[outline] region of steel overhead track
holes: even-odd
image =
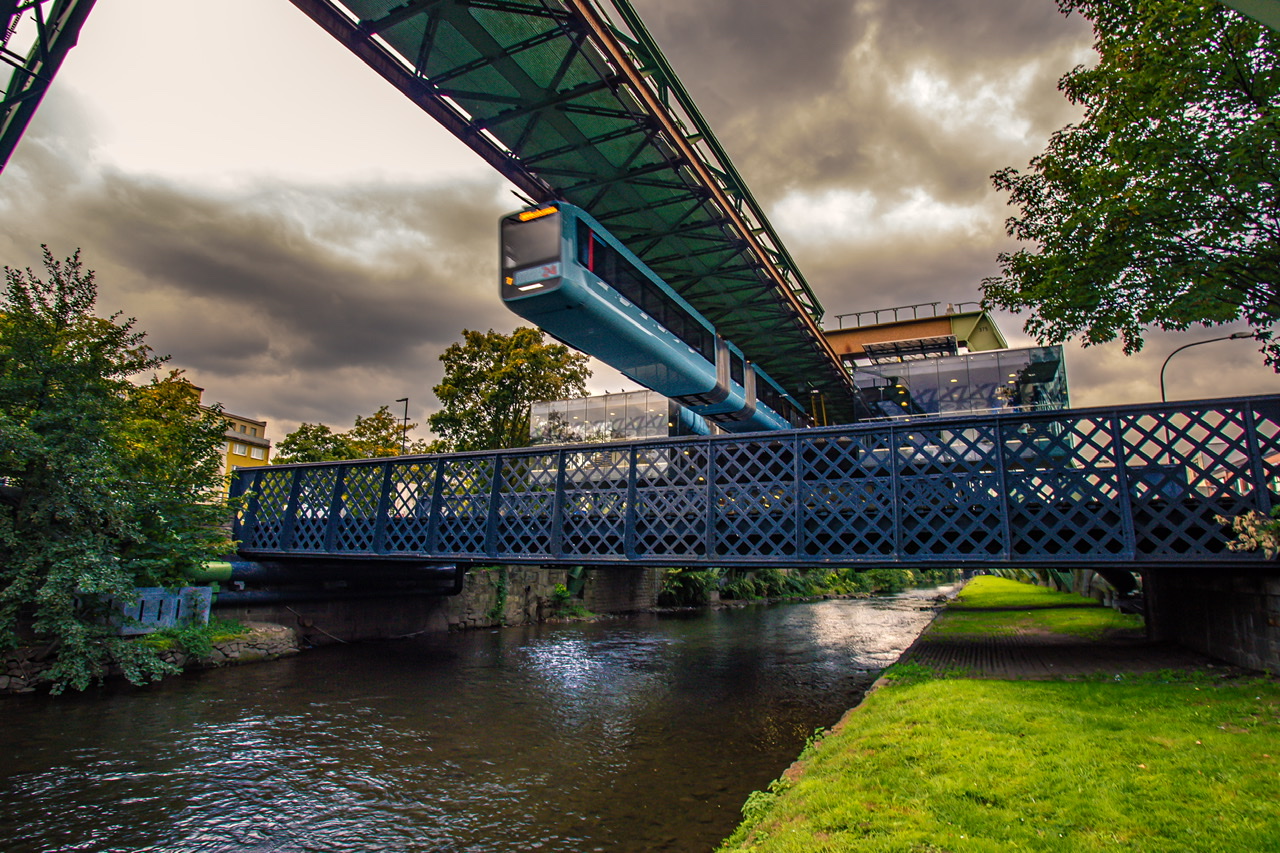
[[[291,0],[294,4],[474,150],[535,202],[561,197],[591,211],[754,360],[797,396],[822,391],[828,410],[840,420],[854,420],[857,391],[817,324],[822,309],[762,212],[625,0],[613,0],[613,18],[587,0]]]
[[[0,172],[4,168],[67,54],[77,42],[80,31],[96,0],[0,0],[0,61],[12,69],[0,97]]]

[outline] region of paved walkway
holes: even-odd
[[[1226,670],[1232,667],[1200,654],[1172,644],[1150,642],[1137,633],[1093,641],[1059,634],[1025,630],[1002,636],[934,636],[931,626],[901,658],[940,670],[957,670],[969,677],[1018,680],[1025,679],[1047,679],[1102,674],[1143,673],[1163,670],[1198,669],[1216,666]],[[946,619],[945,612],[938,619]]]

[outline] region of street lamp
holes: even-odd
[[[404,412],[402,434],[402,455],[407,455],[407,434],[408,412],[408,398],[398,398],[395,402],[404,402]]]
[[[1161,398],[1162,402],[1166,402],[1165,381],[1164,379],[1165,369],[1170,359],[1179,352],[1190,347],[1219,341],[1239,339],[1254,338],[1253,332],[1237,332],[1230,335],[1188,343],[1178,348],[1171,352],[1162,365],[1160,373],[1160,380]]]

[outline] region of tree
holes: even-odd
[[[130,320],[93,315],[97,292],[92,271],[84,270],[78,254],[58,262],[44,247],[45,281],[30,271],[5,270],[6,288],[0,312],[0,477],[16,491],[10,510],[0,514],[0,647],[18,644],[20,629],[51,640],[57,657],[50,673],[57,690],[68,685],[82,689],[114,663],[134,682],[145,681],[171,669],[149,648],[116,636],[104,623],[106,601],[135,599],[135,587],[178,582],[183,567],[225,551],[226,539],[209,526],[226,514],[215,506],[193,507],[213,480],[222,432],[191,398],[192,389],[174,375],[138,389],[129,379],[161,365]]]
[[[1087,346],[1121,337],[1126,354],[1140,350],[1147,326],[1171,330],[1243,320],[1253,327],[1269,363],[1280,370],[1280,343],[1269,340],[1280,315],[1280,48],[1277,34],[1211,0],[1137,0],[1129,4],[1099,0],[1057,0],[1064,14],[1079,13],[1093,22],[1098,64],[1077,67],[1062,78],[1058,88],[1086,110],[1083,120],[1054,134],[1045,152],[1032,160],[1026,173],[1007,167],[992,178],[1022,212],[1006,221],[1009,234],[1037,247],[1000,255],[1001,274],[982,283],[991,304],[1032,313],[1025,329],[1043,342],[1058,342],[1079,333]]]
[[[373,414],[367,417],[357,416],[353,428],[345,435],[355,454],[355,458],[377,458],[401,455],[405,448],[404,442],[408,429],[415,428],[416,424],[403,424],[401,420],[390,413],[388,407],[383,405]]]
[[[304,422],[295,430],[287,435],[276,444],[274,462],[282,464],[288,463],[339,461],[356,458],[345,434],[335,433],[325,424],[314,424]]]
[[[391,413],[385,404],[370,416],[356,416],[353,428],[346,433],[335,433],[328,425],[303,423],[294,431],[285,436],[276,446],[275,463],[285,463],[339,461],[355,459],[399,456],[405,448],[403,443],[406,433],[418,426],[413,423],[405,424]],[[407,450],[415,453],[426,452],[424,442],[413,442]]]
[[[443,407],[429,418],[429,426],[438,435],[440,450],[464,451],[526,446],[529,442],[529,408],[533,402],[583,396],[590,373],[587,357],[561,344],[546,343],[540,330],[520,326],[511,334],[463,330],[463,342],[450,345],[440,357],[445,366],[445,377],[433,390]]]
[[[123,543],[121,558],[129,562],[135,577],[150,584],[181,580],[187,570],[199,568],[212,555],[227,554],[232,545],[223,526],[229,512],[222,498],[224,458],[219,451],[224,442],[227,423],[220,406],[202,407],[200,390],[182,376],[181,370],[171,370],[165,377],[155,377],[143,386],[128,385],[125,390],[128,411],[120,425],[117,461],[130,478],[129,501],[138,532],[133,541]]]

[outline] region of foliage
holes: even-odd
[[[574,602],[574,595],[565,584],[559,583],[554,585],[551,600],[552,612],[557,616],[563,618],[577,619],[588,618],[594,615],[584,605]]]
[[[529,410],[532,403],[585,395],[585,382],[590,376],[587,357],[557,343],[546,343],[540,330],[519,326],[511,335],[463,330],[463,342],[450,345],[440,357],[445,366],[444,379],[433,389],[443,408],[429,417],[429,425],[439,438],[439,450],[464,451],[517,447],[529,445]]]
[[[416,428],[417,424],[406,424],[389,411],[385,404],[369,416],[356,416],[353,427],[345,433],[336,433],[326,424],[303,423],[278,442],[275,449],[274,462],[281,463],[323,462],[398,456],[406,449],[412,452],[428,452],[420,441],[406,448],[404,442],[407,432]]]
[[[1078,13],[1093,22],[1098,64],[1077,67],[1062,78],[1058,88],[1086,111],[1083,120],[1054,134],[1045,152],[1033,159],[1026,173],[1007,167],[992,178],[1021,212],[1007,221],[1009,234],[1036,247],[1000,255],[1001,275],[984,281],[985,299],[998,306],[1032,312],[1025,329],[1044,342],[1081,334],[1086,345],[1122,338],[1126,354],[1140,350],[1145,327],[1174,330],[1245,320],[1265,342],[1280,316],[1280,199],[1274,190],[1280,181],[1280,35],[1211,0],[1140,0],[1128,4],[1093,0],[1057,0],[1065,14]],[[1280,371],[1280,341],[1265,343],[1266,361]]]
[[[303,422],[296,430],[289,433],[276,444],[273,461],[281,464],[290,463],[340,461],[354,458],[353,451],[345,435],[341,433],[334,433],[330,427],[324,424],[315,424]]]
[[[94,315],[97,290],[92,271],[84,270],[78,253],[60,262],[44,248],[45,280],[30,271],[8,269],[0,323],[0,479],[17,488],[13,507],[0,515],[0,646],[16,646],[20,627],[51,643],[57,655],[50,673],[56,693],[69,686],[81,689],[102,678],[112,663],[134,682],[147,681],[172,670],[147,648],[113,635],[104,618],[107,599],[135,600],[135,587],[176,583],[184,567],[216,555],[228,545],[216,525],[226,514],[211,492],[217,487],[223,426],[216,415],[200,410],[194,389],[175,372],[136,388],[129,379],[161,365],[131,321]]]
[[[700,606],[709,604],[712,590],[717,589],[722,573],[720,569],[698,569],[678,568],[666,570],[662,578],[662,585],[659,595],[659,603],[666,606]]]
[[[747,600],[773,598],[802,597],[825,594],[875,594],[899,592],[912,587],[936,586],[956,580],[960,571],[952,569],[921,570],[889,569],[858,570],[853,568],[832,569],[723,568],[701,569],[668,569],[663,578],[663,588],[658,602],[668,606],[699,606],[708,603],[712,591],[718,590],[723,599]]]
[[[494,585],[495,592],[494,603],[486,615],[493,622],[502,624],[505,620],[505,609],[508,598],[508,572],[506,566],[499,566],[494,569],[496,577]]]
[[[224,474],[221,450],[227,424],[220,406],[201,407],[199,390],[182,376],[182,371],[172,370],[163,378],[154,376],[149,383],[124,389],[130,414],[122,421],[117,461],[130,473],[129,502],[138,537],[122,546],[120,557],[131,565],[137,585],[145,586],[181,583],[187,570],[199,568],[210,556],[227,553],[232,545],[222,524],[228,517],[228,508],[220,498]]]
[[[1230,524],[1237,537],[1227,545],[1229,549],[1236,552],[1262,550],[1268,559],[1275,559],[1280,552],[1280,505],[1272,509],[1270,518],[1252,510],[1229,519],[1221,516],[1217,516],[1219,523]]]
[[[406,442],[408,428],[416,427],[416,424],[406,426],[403,421],[390,413],[388,407],[384,405],[368,417],[357,416],[352,429],[345,436],[355,455],[350,458],[377,458],[397,456],[407,449]]]
[[[556,583],[553,588],[553,592],[551,597],[551,601],[554,607],[561,609],[568,606],[573,596],[565,584],[561,583]]]
[[[241,623],[231,620],[215,618],[206,623],[195,623],[178,627],[165,629],[137,638],[134,642],[149,646],[162,651],[178,646],[188,655],[197,658],[209,658],[212,654],[214,645],[241,637],[247,633],[247,628]]]

